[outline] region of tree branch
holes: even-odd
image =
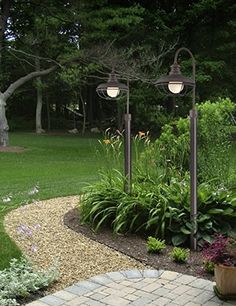
[[[32,67],[34,67],[34,65],[30,62],[25,59],[21,58],[20,58],[15,54],[12,52],[8,50],[9,53],[14,57],[21,62],[21,61],[25,62]]]
[[[5,92],[3,94],[4,99],[7,100],[14,92],[17,89],[25,83],[31,80],[32,79],[37,77],[46,75],[57,69],[60,66],[56,66],[56,65],[41,71],[35,71],[30,73],[25,76],[20,78],[9,86]]]
[[[54,63],[57,65],[60,65],[60,63],[55,60],[51,59],[52,58],[47,58],[39,56],[34,55],[21,50],[18,50],[12,47],[10,47],[9,50],[9,52],[13,51],[17,53],[20,53],[26,56],[31,58],[36,59],[36,58],[42,60],[49,62]]]
[[[2,93],[5,100],[6,101],[14,92],[17,89],[25,83],[37,77],[43,76],[48,74],[60,68],[73,62],[78,62],[80,59],[80,57],[75,57],[70,59],[46,69],[39,71],[35,71],[28,74],[20,78],[14,82],[7,88],[5,92]]]

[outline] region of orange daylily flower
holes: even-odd
[[[108,139],[104,139],[103,141],[106,145],[109,144],[110,144],[110,140]]]
[[[145,136],[145,132],[139,131],[138,133],[139,137],[141,137]]]

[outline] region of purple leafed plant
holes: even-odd
[[[211,243],[206,244],[203,249],[202,253],[205,260],[210,261],[216,264],[222,264],[226,266],[236,266],[236,240],[232,238],[224,236],[225,235],[220,234],[216,234],[215,236],[215,240]]]

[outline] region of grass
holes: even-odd
[[[5,214],[14,208],[24,203],[30,202],[34,199],[44,199],[62,196],[79,194],[84,186],[97,180],[98,176],[98,171],[101,166],[102,160],[96,152],[99,145],[97,138],[88,138],[71,135],[60,135],[56,136],[48,135],[38,135],[27,133],[12,133],[10,136],[10,142],[11,146],[19,146],[24,147],[28,150],[22,153],[0,152],[0,218],[0,269],[7,267],[10,259],[14,257],[18,257],[22,254],[13,241],[10,240],[3,227],[3,222]],[[28,194],[37,184],[39,187],[39,192],[33,196]],[[11,202],[5,203],[2,200],[10,195],[12,198]]]
[[[14,257],[17,258],[22,254],[14,242],[10,240],[4,229],[3,224],[4,216],[12,209],[35,199],[44,199],[63,196],[79,194],[85,185],[95,182],[98,178],[98,171],[105,162],[104,157],[96,153],[99,146],[97,137],[81,137],[74,135],[38,135],[27,133],[12,133],[10,136],[10,142],[11,146],[18,146],[25,147],[27,151],[20,153],[9,153],[0,152],[0,219],[0,270],[8,266],[9,260]],[[236,142],[234,144],[231,155],[231,174],[234,175],[236,163]],[[29,191],[33,189],[37,184],[39,187],[39,193],[29,196]],[[2,199],[10,195],[12,198],[11,202],[5,204]]]

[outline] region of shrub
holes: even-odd
[[[149,236],[147,240],[147,251],[150,253],[159,253],[164,249],[166,248],[166,245],[164,240],[161,240],[151,236]]]
[[[170,255],[173,260],[174,261],[178,263],[185,263],[187,260],[189,256],[189,251],[188,249],[184,249],[179,247],[174,247],[172,251],[171,251],[169,255]]]
[[[232,121],[231,114],[236,108],[235,104],[228,99],[219,99],[215,102],[207,101],[204,103],[197,105],[198,114],[198,179],[200,183],[214,179],[213,184],[218,185],[229,180],[229,160],[230,148],[232,144],[230,140],[231,128]],[[147,172],[153,174],[153,169],[164,169],[168,180],[172,176],[168,171],[168,169],[173,168],[178,170],[181,175],[184,175],[186,171],[189,171],[190,166],[189,161],[190,149],[189,118],[181,118],[178,120],[164,125],[160,136],[154,143],[145,147],[137,167],[140,176],[145,176]],[[141,166],[145,164],[145,169]],[[147,159],[150,162],[146,163]]]
[[[13,258],[10,263],[10,268],[0,271],[0,306],[12,306],[19,305],[16,298],[24,298],[28,296],[32,293],[37,291],[40,289],[48,287],[50,284],[58,278],[58,273],[56,268],[54,267],[47,271],[43,271],[35,272],[30,261],[25,258],[18,260]]]
[[[203,257],[207,260],[212,262],[215,264],[222,264],[228,266],[236,266],[236,239],[229,237],[227,237],[221,234],[216,234],[213,242],[206,245],[203,250]]]
[[[198,179],[202,181],[207,181],[216,178],[215,183],[221,184],[224,182],[228,182],[229,178],[229,162],[230,148],[232,144],[231,137],[232,114],[236,108],[235,103],[231,102],[229,98],[223,99],[219,98],[216,102],[207,101],[204,103],[197,106],[199,115],[198,120],[199,131],[198,136],[198,170],[199,172]]]

